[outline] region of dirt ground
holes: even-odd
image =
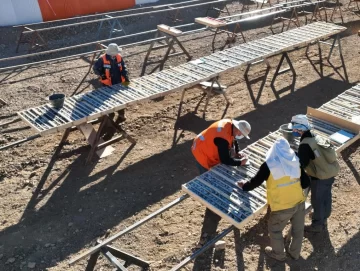
[[[346,83],[331,67],[325,66],[323,79],[318,75],[318,65],[312,65],[306,57],[303,49],[290,53],[297,74],[295,90],[288,90],[293,77],[288,74],[280,76],[275,83],[276,91],[282,92],[279,99],[275,98],[270,83],[280,56],[270,58],[271,70],[258,104],[253,104],[243,76],[245,69],[241,68],[220,77],[220,82],[228,86],[228,93],[233,102],[226,111],[224,99],[218,96],[211,100],[204,120],[202,111],[204,104],[200,89],[196,87],[187,91],[181,117],[174,129],[181,92],[166,96],[163,100],[145,102],[128,108],[124,129],[136,138],[137,144],[129,151],[130,143],[123,141],[116,144],[114,154],[104,159],[84,165],[89,149],[79,132],[72,133],[58,158],[52,156],[62,135],[57,134],[40,138],[25,144],[0,152],[0,270],[85,270],[87,262],[83,260],[72,266],[68,266],[69,259],[91,247],[106,234],[114,234],[182,195],[181,186],[196,176],[197,172],[190,149],[192,139],[211,123],[225,116],[247,120],[252,124],[251,140],[242,140],[243,147],[275,130],[282,124],[288,122],[292,115],[306,112],[306,106],[317,108],[359,81],[360,39],[357,34],[360,27],[357,16],[345,11],[345,24],[349,29],[342,39],[342,47],[350,83]],[[226,247],[224,254],[215,254],[211,251],[187,265],[186,270],[359,270],[360,262],[360,197],[360,153],[358,140],[341,154],[341,172],[335,182],[333,192],[333,211],[326,234],[305,234],[301,256],[298,261],[288,260],[281,264],[264,256],[264,248],[270,243],[267,234],[267,219],[264,213],[243,228],[225,237]],[[188,199],[134,231],[117,240],[113,245],[151,262],[151,270],[168,270],[194,251],[200,238],[205,209],[192,199]],[[8,104],[0,109],[1,118],[28,107],[45,103],[48,95],[55,91],[71,94],[89,67],[88,61],[76,60],[34,67],[0,75],[1,96]],[[33,131],[20,122],[0,129],[0,143],[5,144],[32,135]],[[185,46],[194,58],[210,54],[211,38],[208,31],[188,38],[202,37],[197,40],[186,42]],[[146,50],[147,46],[141,46],[124,53],[133,79],[139,75],[145,53],[126,58],[127,53]],[[268,27],[246,30],[245,35],[249,40],[263,37],[270,34]],[[96,78],[92,73],[88,78],[83,90],[90,90],[97,86]],[[114,270],[102,256],[97,263],[96,270]],[[251,78],[259,76],[266,70],[262,64],[252,67]],[[166,65],[177,65],[186,61],[183,57],[170,60]],[[311,60],[317,60],[317,49],[315,45],[310,50]],[[225,221],[220,221],[218,233],[229,226]],[[339,53],[334,54],[334,63],[340,64]],[[256,94],[260,83],[252,86]],[[324,56],[329,49],[323,44]],[[139,270],[136,266],[129,270]]]

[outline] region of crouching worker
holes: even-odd
[[[105,53],[96,61],[93,67],[94,73],[99,76],[99,80],[103,86],[111,86],[117,84],[121,84],[125,86],[128,86],[130,82],[127,68],[123,59],[120,53],[123,50],[115,43],[111,43],[107,48]],[[117,111],[118,115],[115,121],[116,124],[122,123],[126,120],[125,113],[125,109]],[[107,140],[111,138],[115,132],[115,131],[112,127],[108,127],[108,132],[103,139]],[[114,119],[115,117],[115,113],[109,114],[109,118]]]
[[[277,140],[267,153],[265,162],[261,166],[258,172],[249,182],[240,181],[236,184],[245,191],[249,191],[254,189],[266,181],[267,195],[267,200],[271,211],[268,226],[271,247],[266,247],[265,252],[268,256],[279,261],[284,261],[286,257],[282,232],[289,220],[293,226],[291,232],[292,240],[288,250],[290,257],[296,260],[299,258],[301,249],[304,232],[305,212],[305,198],[303,189],[309,186],[310,182],[309,178],[301,167],[299,160],[295,153],[290,147],[289,142],[282,138]]]
[[[242,120],[239,121],[230,119],[222,119],[216,122],[215,122],[195,137],[191,149],[196,161],[196,165],[201,175],[206,172],[211,168],[221,163],[230,166],[244,166],[247,161],[247,157],[239,153],[239,148],[236,140],[239,140],[245,137],[249,139],[251,128],[250,124],[246,121]],[[205,235],[211,238],[216,232],[217,227],[221,217],[214,213],[210,210],[206,209],[202,232],[202,236]],[[236,158],[231,157],[230,152],[235,147]]]

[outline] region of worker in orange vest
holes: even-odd
[[[194,139],[191,149],[196,161],[196,165],[201,175],[211,168],[221,163],[230,166],[244,166],[247,162],[247,158],[245,154],[241,154],[238,147],[237,140],[244,138],[249,139],[249,134],[251,130],[251,126],[247,121],[241,120],[240,121],[229,119],[223,119],[210,125],[207,129],[203,131]],[[203,245],[206,241],[205,239],[211,239],[212,235],[216,234],[217,225],[222,218],[208,209],[206,209],[201,238],[199,246]],[[233,159],[231,153],[234,148],[235,150]]]
[[[93,67],[94,73],[100,77],[99,79],[103,86],[111,86],[117,84],[121,84],[125,86],[128,86],[130,82],[126,65],[120,53],[122,51],[120,47],[115,43],[110,43],[106,50],[106,53],[101,56],[95,63]],[[117,124],[125,121],[125,110],[123,109],[118,111],[118,116],[115,122]],[[110,132],[106,137],[111,138],[115,131]],[[116,114],[112,113],[108,115],[113,120]]]
[[[105,86],[111,86],[117,84],[122,84],[126,86],[129,85],[130,82],[126,65],[120,53],[123,50],[115,43],[110,43],[106,50],[106,53],[101,56],[95,63],[93,67],[93,70],[95,74],[100,76],[99,81]],[[124,109],[122,115],[124,119]],[[119,112],[120,117],[120,111]]]
[[[223,119],[210,125],[207,129],[203,131],[194,139],[192,147],[192,152],[196,160],[196,164],[200,174],[204,173],[212,167],[221,163],[232,166],[238,166],[245,165],[247,161],[245,155],[239,153],[237,142],[233,139],[239,140],[245,137],[249,140],[249,134],[251,130],[251,126],[247,121],[241,120],[240,121],[229,119]],[[230,154],[231,147],[235,147],[235,158],[232,158]]]

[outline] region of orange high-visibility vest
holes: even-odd
[[[106,58],[106,54],[102,55],[103,65],[105,72],[106,79],[104,79],[100,78],[100,82],[108,86],[110,86],[112,85],[111,78],[111,72],[110,74],[111,66],[111,62]],[[121,73],[123,68],[121,64],[122,58],[120,54],[117,54],[116,57],[117,64]],[[121,78],[121,82],[125,82],[125,79],[122,75]]]
[[[214,123],[205,130],[203,131],[194,139],[192,147],[192,152],[197,162],[205,168],[209,169],[214,166],[220,163],[220,159],[217,146],[214,143],[214,139],[218,137],[226,140],[229,144],[229,151],[233,143],[234,138],[232,132],[232,119],[224,119]]]

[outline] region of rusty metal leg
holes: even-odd
[[[174,40],[182,50],[185,54],[187,57],[187,59],[188,61],[192,59],[192,57],[181,43],[176,37],[173,38]]]
[[[20,43],[22,43],[23,36],[24,34],[23,35],[24,30],[21,31],[23,32],[21,32],[18,40],[16,50],[16,52],[17,54],[20,46]]]
[[[340,37],[339,35],[335,35],[337,36],[335,37],[330,50],[327,61],[332,66],[335,71],[337,71],[338,68],[343,68],[344,73],[344,77],[342,77],[340,73],[338,73],[342,78],[345,82],[349,82],[348,76],[346,68],[344,59],[343,57],[341,44]],[[332,55],[334,47],[338,47],[340,57],[341,61],[341,66],[337,67],[334,66],[330,60],[331,60]]]
[[[159,69],[160,71],[163,70],[166,60],[167,60],[171,50],[173,49],[174,43],[174,38],[171,38],[171,42],[170,40],[169,46],[165,55],[164,56],[164,57],[160,64]]]
[[[184,98],[186,90],[185,88],[182,92],[181,100],[180,101],[179,105],[178,112],[176,120],[176,123],[180,117],[183,103]]]
[[[220,30],[220,28],[217,28],[213,36],[212,45],[212,51],[215,52],[215,48],[216,50],[215,45],[216,37],[218,33]]]
[[[63,147],[71,131],[71,128],[67,128],[64,133],[60,142],[54,154],[54,158],[55,157],[60,154],[61,150]]]

